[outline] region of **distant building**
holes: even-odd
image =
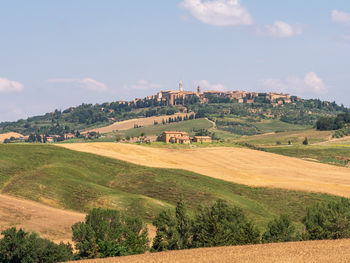
[[[189,144],[190,142],[190,138],[187,132],[180,132],[164,131],[162,135],[162,141],[166,143],[186,144]]]
[[[208,136],[194,136],[193,138],[193,142],[206,143],[210,143],[212,142],[212,138]]]

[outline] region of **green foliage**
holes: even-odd
[[[350,199],[343,199],[337,202],[332,202],[328,204],[318,204],[307,209],[307,215],[303,218],[303,222],[306,228],[305,239],[317,240],[318,239],[329,239],[350,238]]]
[[[294,234],[295,228],[295,227],[289,215],[285,214],[281,214],[279,218],[276,218],[268,223],[267,229],[265,233],[263,235],[262,240],[264,243],[279,242],[284,242],[296,240],[295,233]]]
[[[232,207],[222,200],[218,200],[215,204],[210,207],[201,207],[196,214],[193,225],[193,247],[205,247],[222,246],[233,245],[252,244],[259,243],[260,239],[260,235],[259,231],[252,222],[248,221],[248,220],[241,209],[237,207]]]
[[[17,228],[11,228],[2,232],[3,237],[0,241],[0,263],[46,263],[63,262],[68,261],[73,259],[72,245],[68,244],[61,243],[58,245],[46,239],[41,239],[38,235],[34,233],[30,234],[26,232],[21,229],[17,231]]]
[[[121,256],[144,253],[148,248],[148,233],[147,229],[139,218],[126,216],[122,213],[116,210],[105,209],[99,208],[95,208],[90,211],[86,217],[85,223],[80,222],[72,226],[73,234],[73,240],[76,244],[76,248],[79,252],[79,258],[109,257],[116,256]]]
[[[317,122],[316,121],[316,126],[318,130],[335,130],[342,129],[345,125],[346,124],[350,124],[350,113],[342,113],[340,114],[339,114],[335,117],[323,117],[319,118]]]

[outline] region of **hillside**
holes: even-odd
[[[71,226],[75,223],[84,220],[85,214],[55,208],[35,202],[6,195],[0,194],[0,232],[5,229],[15,226],[18,228],[23,228],[27,231],[39,232],[42,237],[47,238],[56,242],[64,241],[65,242],[71,242],[71,235],[72,237]]]
[[[196,148],[188,149],[168,149],[138,146],[136,145],[116,143],[89,143],[87,144],[65,144],[59,145],[69,149],[97,154],[130,162],[140,165],[155,167],[184,169],[215,178],[223,180],[252,186],[269,187],[318,192],[350,197],[350,182],[349,169],[297,159],[265,152],[241,148],[225,147]]]
[[[91,104],[83,104],[76,107],[71,107],[62,111],[57,109],[44,115],[31,117],[25,120],[22,119],[14,122],[6,122],[0,123],[0,133],[11,132],[17,132],[26,135],[33,133],[56,135],[60,135],[66,133],[74,133],[78,131],[91,130],[111,125],[116,122],[124,121],[137,118],[154,117],[158,117],[164,115],[171,115],[182,112],[194,112],[197,118],[202,118],[206,117],[215,121],[219,129],[233,134],[244,135],[249,135],[265,133],[269,130],[274,131],[281,131],[292,130],[309,127],[315,124],[320,117],[329,116],[335,116],[339,113],[348,112],[348,109],[335,103],[325,102],[318,100],[298,100],[294,102],[280,105],[273,105],[271,102],[264,99],[265,93],[259,93],[252,103],[239,103],[235,100],[217,100],[210,97],[206,103],[199,103],[196,101],[190,101],[174,106],[167,106],[163,103],[159,104],[157,101],[144,99],[138,102],[128,102],[118,101],[93,105]],[[265,121],[274,123],[271,127],[266,127]],[[238,118],[241,121],[234,121]]]
[[[191,210],[202,204],[211,203],[219,198],[225,199],[230,203],[240,207],[263,229],[269,220],[280,213],[289,213],[295,222],[299,222],[305,213],[305,208],[318,202],[324,202],[338,199],[338,197],[327,195],[277,189],[248,187],[200,175],[195,173],[182,170],[151,168],[91,154],[78,152],[51,145],[20,145],[0,145],[0,189],[3,194],[18,196],[55,207],[85,212],[91,208],[100,206],[125,210],[128,214],[140,216],[149,221],[163,209],[173,207],[181,195],[183,195]]]
[[[186,263],[191,262],[221,262],[225,263],[234,262],[260,263],[283,262],[313,262],[318,263],[341,262],[350,262],[350,239],[343,240],[321,241],[290,242],[292,243],[278,243],[254,245],[227,247],[205,248],[186,250],[164,252],[114,258],[74,261],[77,263],[122,263],[126,262],[131,263],[135,262],[140,263],[153,262],[151,263],[166,262]]]

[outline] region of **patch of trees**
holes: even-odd
[[[16,228],[11,228],[6,230],[1,233],[3,237],[0,240],[0,262],[5,263],[39,263],[43,262],[47,263],[62,262],[68,261],[74,259],[72,246],[68,243],[69,244],[59,243],[61,244],[56,244],[46,239],[40,238],[40,236],[34,233],[30,233],[26,232],[21,229],[17,230]]]
[[[343,113],[339,114],[335,117],[322,117],[317,120],[316,125],[317,130],[336,130],[344,128],[346,124],[350,124],[350,113]]]
[[[156,235],[150,248],[147,228],[140,218],[127,216],[120,211],[99,208],[91,210],[86,217],[85,221],[74,224],[72,228],[76,251],[74,255],[71,244],[56,244],[46,239],[42,239],[36,234],[27,233],[21,229],[11,228],[2,232],[3,236],[0,240],[0,262],[8,263],[45,262],[61,262],[78,259],[98,258],[139,254],[144,253],[149,250],[153,252],[194,248],[250,244],[310,240],[350,238],[350,199],[344,199],[326,204],[320,204],[307,208],[306,214],[301,220],[303,227],[300,233],[288,214],[282,214],[269,222],[264,232],[260,231],[253,221],[249,220],[241,208],[229,205],[225,200],[218,200],[210,206],[201,206],[192,213],[188,212],[184,201],[180,199],[176,206],[175,211],[169,210],[164,210],[153,220],[153,224],[156,228]]]

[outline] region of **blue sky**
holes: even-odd
[[[264,91],[281,91],[307,98],[319,98],[350,106],[350,2],[346,0],[297,0],[291,1],[269,0],[260,1],[254,0],[181,0],[177,1],[151,0],[144,1],[86,0],[59,0],[54,1],[40,0],[13,0],[0,2],[0,121],[8,121],[48,112],[56,109],[63,109],[83,103],[96,103],[141,97],[166,89],[177,89],[179,80],[183,81],[185,90],[194,90],[198,84],[204,89]]]

